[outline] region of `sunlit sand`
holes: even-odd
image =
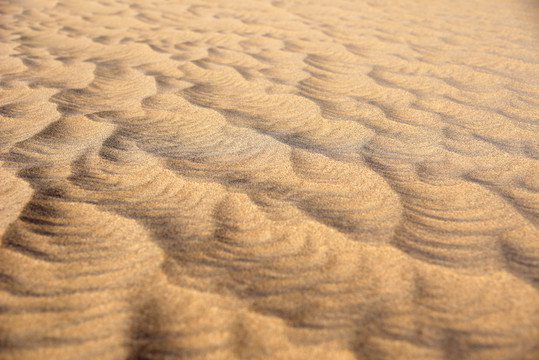
[[[14,0],[0,2],[0,360],[71,359],[384,359],[539,360],[539,2],[520,0],[436,1],[153,1]]]

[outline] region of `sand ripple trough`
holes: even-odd
[[[0,0],[0,359],[525,359],[539,359],[539,5],[530,0],[432,2],[414,1],[312,1],[118,0],[93,2],[77,0]]]

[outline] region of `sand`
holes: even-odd
[[[0,2],[0,359],[460,359],[539,359],[539,3],[529,0],[425,1],[399,0],[377,1],[273,1],[14,0]]]

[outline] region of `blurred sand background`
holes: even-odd
[[[286,1],[0,0],[0,359],[474,359],[539,360],[539,2],[526,0],[418,1]]]

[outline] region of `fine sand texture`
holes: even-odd
[[[539,5],[536,0],[365,0],[239,1],[199,0],[0,0],[0,360],[72,359],[119,360],[167,359],[400,360],[534,360],[539,359]]]

